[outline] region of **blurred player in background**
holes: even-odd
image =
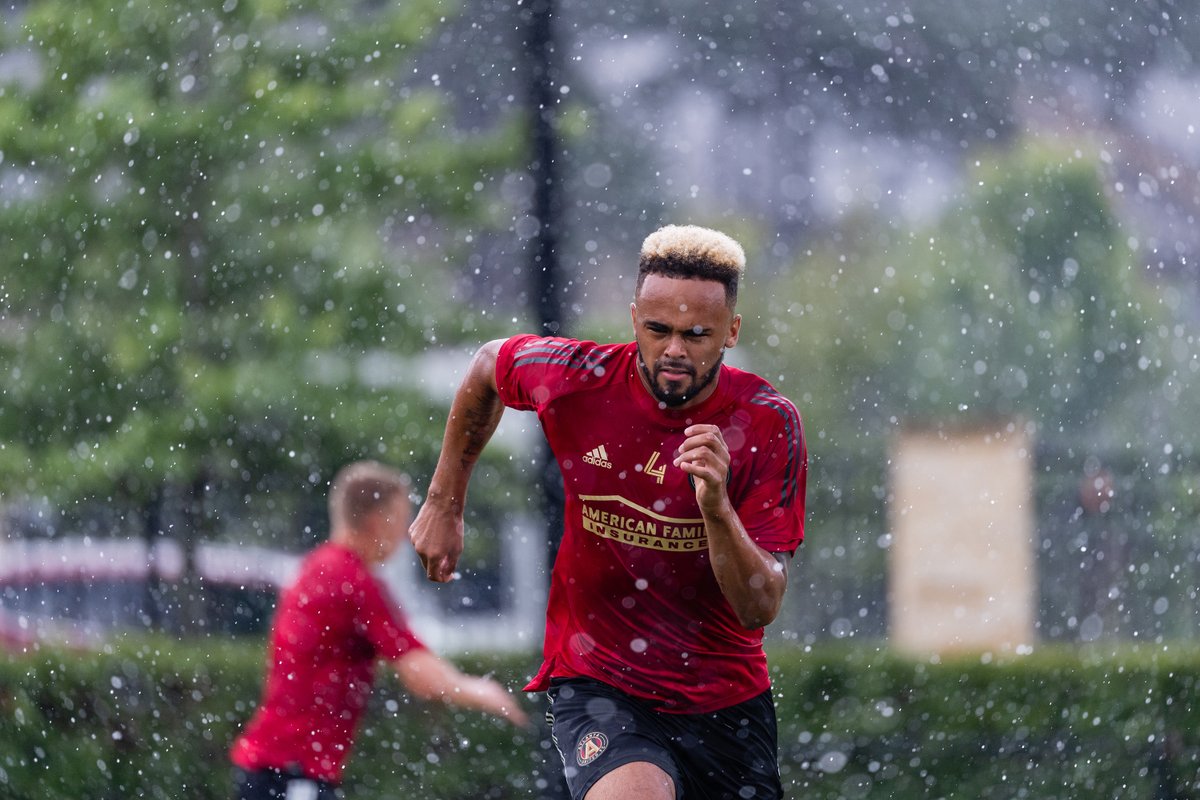
[[[362,461],[345,466],[332,481],[328,503],[331,529],[329,540],[308,553],[294,582],[282,593],[273,624],[262,703],[229,753],[235,768],[236,800],[332,800],[372,688],[377,661],[388,662],[411,693],[419,698],[482,711],[524,726],[528,721],[516,698],[491,679],[467,675],[428,649],[410,629],[403,612],[371,569],[385,562],[404,540],[411,517],[408,480],[399,472],[376,462]]]
[[[552,573],[542,667],[525,690],[549,692],[552,731],[574,800],[667,800],[678,797],[735,800],[781,798],[776,720],[761,635],[781,609],[791,557],[802,541],[807,458],[800,418],[794,405],[760,377],[723,364],[725,350],[737,344],[742,319],[734,309],[746,259],[740,245],[720,232],[693,226],[668,226],[651,234],[643,244],[631,313],[635,342],[613,345],[526,334],[490,342],[478,350],[453,401],[435,474],[410,536],[432,581],[450,580],[463,546],[463,513],[470,473],[506,407],[536,411],[561,470],[566,497],[564,534]]]

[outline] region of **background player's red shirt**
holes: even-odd
[[[710,564],[704,525],[687,475],[671,463],[690,423],[716,424],[722,431],[732,456],[728,491],[734,507],[751,538],[766,551],[792,553],[802,541],[807,458],[800,418],[793,404],[758,376],[727,366],[722,367],[714,394],[698,406],[684,410],[662,409],[637,376],[636,344],[604,345],[563,339],[520,336],[508,340],[500,350],[495,376],[505,405],[536,411],[560,466],[566,495],[564,535],[551,580],[542,668],[525,690],[544,690],[552,677],[587,676],[651,701],[668,712],[701,713],[734,705],[758,694],[770,686],[760,630],[744,629],[719,589]]]
[[[262,705],[230,751],[233,763],[248,770],[297,766],[307,777],[338,783],[359,721],[371,691],[377,659],[395,660],[411,649],[425,647],[409,628],[403,612],[357,554],[335,543],[326,543],[313,550],[304,560],[296,580],[281,596],[272,630],[268,669]]]

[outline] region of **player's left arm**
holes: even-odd
[[[787,584],[787,554],[770,552],[759,546],[750,536],[730,500],[727,489],[730,464],[730,453],[720,429],[714,425],[692,425],[684,431],[686,437],[673,464],[693,477],[697,500],[705,525],[708,540],[710,561],[719,586],[743,626],[749,629],[764,627],[775,619],[781,608]]]

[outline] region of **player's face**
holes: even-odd
[[[394,554],[406,537],[410,521],[410,508],[408,499],[401,495],[396,497],[375,516],[375,540],[378,546],[377,550],[379,563],[385,562]]]
[[[675,278],[651,274],[646,277],[631,307],[633,326],[639,354],[639,368],[643,382],[654,397],[667,407],[684,408],[701,402],[712,394],[725,348],[733,347],[737,341],[741,318],[727,306],[724,286],[717,281]]]

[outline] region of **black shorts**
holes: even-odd
[[[248,771],[234,766],[234,800],[341,800],[342,796],[334,784],[305,777],[299,771],[268,769]]]
[[[556,746],[563,761],[566,780],[573,800],[581,800],[597,779],[620,766],[636,762],[649,762],[663,769],[674,781],[677,800],[777,800],[783,796],[778,766],[777,723],[770,690],[732,707],[704,714],[670,714],[655,710],[650,704],[603,683],[588,679],[554,679],[548,691],[550,705],[547,716]]]

